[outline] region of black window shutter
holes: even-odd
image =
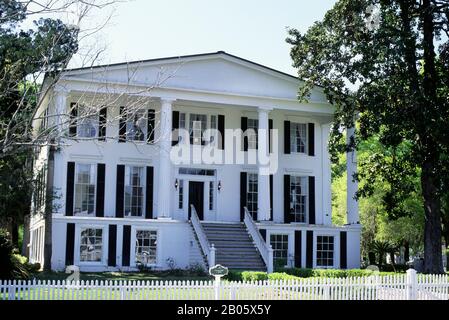
[[[292,220],[292,216],[290,213],[290,175],[284,175],[284,223],[290,223]]]
[[[306,268],[313,268],[313,231],[307,231],[306,251]]]
[[[290,121],[284,121],[284,152],[285,154],[289,154],[291,153],[290,146],[291,143],[290,138]]]
[[[98,136],[100,141],[105,141],[106,137],[106,133],[107,115],[107,107],[102,107],[99,112],[99,134]]]
[[[248,151],[248,138],[245,134],[245,133],[247,129],[248,118],[246,117],[241,117],[241,128],[243,136],[243,151]]]
[[[294,266],[297,268],[301,268],[302,266],[302,234],[300,230],[296,230],[295,233],[295,237],[294,242],[295,240],[294,259]]]
[[[108,242],[108,266],[112,266],[112,267],[116,266],[116,252],[117,232],[117,225],[109,225]]]
[[[77,103],[71,103],[70,110],[70,116],[69,135],[71,137],[75,137],[77,134],[77,121],[78,111],[78,107]]]
[[[314,224],[316,223],[315,214],[315,177],[313,176],[309,176],[309,183],[308,187],[309,191],[309,224]]]
[[[272,151],[272,136],[273,124],[273,120],[271,119],[269,119],[269,130],[268,134],[269,140],[269,153],[273,152]]]
[[[125,166],[123,165],[117,165],[117,169],[116,190],[116,217],[121,218],[125,217],[124,216],[124,180]]]
[[[150,143],[154,143],[155,124],[155,111],[154,109],[150,109],[148,110],[147,119],[147,142]]]
[[[225,146],[225,116],[223,115],[218,115],[218,130],[221,136],[221,141],[218,142],[219,147],[218,148],[222,150],[224,150]]]
[[[146,213],[145,215],[146,219],[152,219],[153,217],[153,190],[154,172],[154,168],[150,166],[147,166],[146,171],[146,204],[145,202]]]
[[[67,165],[67,169],[66,190],[66,206],[65,210],[66,216],[73,216],[74,194],[75,171],[75,163],[73,162],[68,162]]]
[[[340,234],[340,268],[342,269],[346,269],[347,267],[347,232],[345,231],[341,231]]]
[[[269,177],[270,199],[270,221],[273,221],[274,210],[273,209],[273,176],[271,173]]]
[[[74,263],[74,253],[75,233],[75,224],[73,223],[68,223],[67,225],[66,240],[66,248],[65,263],[68,267],[68,265],[73,265]]]
[[[119,124],[119,137],[118,141],[121,142],[126,142],[126,115],[124,114],[125,110],[125,107],[123,106],[120,107]]]
[[[308,126],[308,155],[310,156],[314,156],[315,154],[314,142],[315,138],[315,127],[314,123],[309,123]]]
[[[247,193],[247,173],[245,172],[241,172],[240,175],[240,206],[241,210],[240,214],[241,220],[242,222],[244,219],[244,208],[247,204],[246,205]]]
[[[97,163],[97,184],[96,205],[96,217],[104,217],[104,209],[105,187],[105,164],[103,164],[99,163],[98,165]]]
[[[178,111],[172,111],[172,131],[175,131],[179,129],[179,124],[180,112]],[[179,142],[179,135],[178,133],[178,137],[172,140],[172,146],[177,145]]]
[[[266,240],[266,229],[259,229],[259,232],[262,237],[265,242]]]
[[[123,228],[123,238],[122,245],[123,243],[122,252],[122,266],[130,266],[130,256],[131,236],[131,226],[129,225],[124,225]]]

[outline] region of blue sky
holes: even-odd
[[[304,32],[315,20],[321,20],[327,10],[333,7],[335,0],[209,0],[136,0],[118,4],[111,22],[103,32],[102,37],[107,46],[102,63],[107,63],[209,52],[222,50],[291,74],[296,74],[289,55],[290,47],[285,41],[287,35],[285,27],[294,27]]]

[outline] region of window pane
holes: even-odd
[[[75,170],[76,174],[75,178],[74,195],[74,213],[79,215],[86,214],[93,214],[95,206],[95,175],[96,165],[86,164],[76,164]]]
[[[80,261],[91,262],[100,262],[102,259],[102,229],[93,229],[89,228],[91,229],[86,229],[82,230],[80,240],[81,245],[80,246]]]
[[[156,263],[157,257],[156,253],[157,247],[156,248],[157,240],[156,242],[157,236],[157,231],[139,230],[136,233],[136,263],[145,265],[154,264]]]
[[[126,216],[143,216],[144,190],[145,187],[144,182],[144,167],[126,166],[125,169],[125,189],[124,196],[125,208],[124,208]]]

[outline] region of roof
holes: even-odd
[[[199,57],[219,55],[225,55],[244,62],[249,63],[254,65],[282,75],[289,77],[296,80],[300,80],[299,78],[290,74],[274,69],[247,59],[242,58],[225,52],[224,50],[215,52],[196,54],[179,56],[175,56],[159,58],[132,61],[130,62],[125,62],[109,64],[100,65],[88,67],[76,68],[68,69],[64,72],[79,71],[93,69],[101,68],[105,68],[115,66],[137,64],[167,60],[177,60],[181,59]]]

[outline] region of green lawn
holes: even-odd
[[[213,279],[209,276],[187,275],[178,275],[168,272],[145,272],[139,273],[131,272],[127,273],[123,272],[104,272],[100,273],[80,273],[80,279],[85,281],[90,280],[107,281],[140,281],[183,280],[199,280],[210,280]],[[62,272],[41,272],[32,277],[38,280],[65,280],[70,275]]]

